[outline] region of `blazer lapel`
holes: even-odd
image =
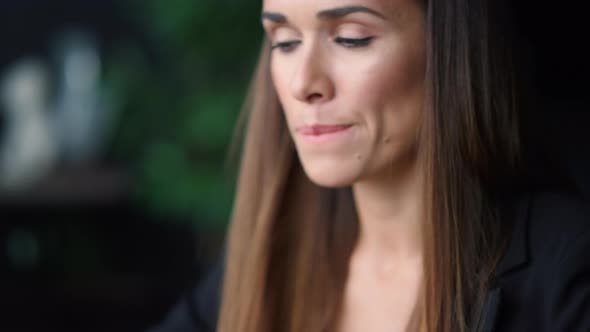
[[[479,332],[493,332],[495,329],[495,323],[496,325],[498,311],[501,303],[501,288],[496,288],[489,291],[486,297],[482,313],[480,324],[481,328],[476,329]]]
[[[503,257],[497,265],[494,275],[496,280],[498,280],[503,276],[525,264],[529,260],[528,239],[528,229],[529,209],[531,197],[530,196],[531,194],[527,192],[517,199],[509,209],[508,214],[505,218],[513,222],[513,228],[510,241],[509,246]]]
[[[496,327],[502,303],[502,297],[501,278],[525,265],[529,258],[527,235],[529,206],[530,204],[531,194],[527,192],[523,196],[516,199],[507,212],[506,218],[510,219],[514,224],[509,246],[503,257],[498,264],[492,278],[493,282],[486,295],[483,307],[479,319],[470,332],[497,332]]]

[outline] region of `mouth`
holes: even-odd
[[[312,143],[321,143],[337,139],[342,137],[352,129],[352,124],[339,125],[320,125],[318,124],[316,125],[303,126],[296,129],[297,133],[301,135],[305,141]]]

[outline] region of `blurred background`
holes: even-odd
[[[0,1],[0,7],[0,331],[140,331],[161,320],[180,295],[192,286],[218,256],[231,207],[235,171],[226,165],[228,146],[261,40],[258,2],[240,1],[166,0],[132,1],[32,0]]]
[[[263,35],[259,22],[260,1],[216,0],[52,0],[0,1],[0,331],[141,331],[161,321],[179,297],[189,291],[219,256],[231,208],[236,171],[225,163],[233,130]],[[590,193],[587,87],[589,55],[581,50],[587,38],[581,15],[585,11],[532,1],[519,3],[518,12],[521,32],[531,46],[530,64],[534,74],[532,87],[541,106],[530,120],[539,124],[540,139],[548,148],[557,146],[553,160],[560,160],[581,190]]]

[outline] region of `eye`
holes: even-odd
[[[288,53],[294,50],[298,44],[299,45],[302,41],[286,41],[284,42],[279,42],[273,45],[272,44],[271,50],[279,49],[282,53]]]
[[[350,38],[337,37],[336,39],[335,37],[335,42],[347,48],[356,48],[368,46],[374,38],[375,37],[369,37],[360,39]]]

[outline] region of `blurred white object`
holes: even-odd
[[[0,101],[6,114],[6,128],[4,136],[0,144],[0,188],[5,191],[18,190],[27,188],[43,177],[53,169],[58,157],[57,146],[49,119],[48,94],[48,86],[49,82],[47,67],[39,60],[31,58],[25,58],[10,66],[7,71],[0,79]]]
[[[57,65],[57,97],[55,107],[55,127],[57,132],[63,159],[67,163],[90,162],[100,155],[111,120],[112,114],[106,104],[102,99],[100,91],[100,79],[101,61],[95,39],[89,34],[76,30],[71,30],[62,33],[57,37],[53,54],[54,60]]]

